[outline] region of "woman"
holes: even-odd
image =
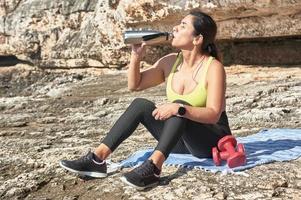
[[[215,21],[205,13],[198,11],[192,11],[178,25],[173,28],[173,35],[172,46],[181,50],[179,54],[172,53],[158,60],[150,69],[140,72],[140,62],[145,51],[145,44],[131,46],[132,50],[128,73],[128,87],[132,92],[155,86],[167,81],[166,91],[169,102],[161,105],[156,105],[151,101],[140,98],[135,99],[117,121],[102,142],[95,150],[80,158],[72,161],[64,160],[60,162],[61,166],[70,171],[94,177],[105,177],[107,168],[105,160],[121,143],[133,133],[139,123],[142,123],[158,142],[150,158],[140,166],[125,174],[121,179],[126,183],[139,189],[143,189],[158,184],[162,165],[170,153],[189,153],[200,158],[211,157],[211,148],[217,145],[218,140],[227,134],[231,134],[225,110],[225,100],[226,78],[224,67],[219,60],[214,42],[217,30]]]

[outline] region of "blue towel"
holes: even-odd
[[[247,161],[245,165],[230,169],[224,161],[221,166],[215,166],[213,160],[208,158],[201,159],[193,156],[190,154],[175,154],[171,153],[168,158],[164,163],[165,166],[172,166],[189,168],[194,169],[202,169],[207,171],[216,172],[220,171],[228,173],[229,172],[236,172],[248,169],[258,165],[260,165],[277,161],[287,161],[299,158],[301,155],[301,129],[271,129],[267,130],[263,130],[256,134],[244,137],[240,137],[236,138],[239,143],[243,143],[246,151]],[[145,150],[137,151],[131,156],[125,160],[120,163],[114,165],[114,167],[132,167],[141,164],[145,160],[149,158],[153,151],[153,149],[147,149]]]

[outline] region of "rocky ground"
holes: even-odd
[[[67,172],[58,166],[58,162],[62,159],[76,158],[86,153],[89,148],[94,148],[116,120],[135,97],[145,97],[159,103],[166,100],[164,86],[140,92],[130,93],[126,87],[126,77],[124,72],[108,72],[102,76],[103,71],[93,69],[71,70],[67,71],[41,70],[23,65],[18,65],[14,67],[0,67],[0,199],[121,199],[249,199],[301,199],[301,159],[288,162],[267,164],[244,171],[244,175],[234,174],[211,173],[199,170],[193,170],[165,167],[163,171],[160,186],[141,192],[123,184],[119,178],[126,169],[111,175],[107,178],[103,179],[84,180]],[[301,128],[301,71],[300,66],[291,67],[287,66],[262,67],[258,66],[231,66],[226,69],[228,74],[227,107],[229,119],[234,135],[241,136],[253,134],[264,128]],[[120,161],[139,149],[154,146],[155,142],[143,127],[139,126],[138,130],[126,141],[117,150],[111,157],[112,161]]]

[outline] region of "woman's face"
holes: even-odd
[[[181,49],[191,50],[194,46],[193,41],[196,36],[194,34],[195,29],[194,29],[193,25],[193,21],[194,17],[191,15],[187,15],[181,22],[180,24],[175,26],[173,29],[173,33],[174,37],[171,44],[174,47]]]

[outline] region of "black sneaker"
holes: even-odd
[[[77,160],[64,160],[60,161],[60,166],[70,171],[78,174],[96,178],[100,178],[108,176],[107,175],[107,166],[105,160],[101,160],[96,157],[95,154],[90,151],[89,150],[88,154],[82,157]]]
[[[136,188],[136,189],[141,190],[158,185],[160,177],[160,175],[159,177],[161,171],[156,167],[152,160],[146,160],[143,164],[129,172],[125,173],[123,177],[121,177],[121,180],[125,183]]]

